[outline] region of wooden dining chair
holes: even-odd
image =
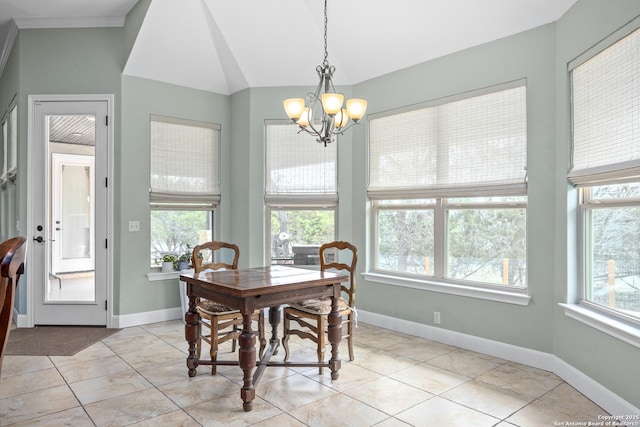
[[[12,318],[16,291],[19,279],[24,272],[24,262],[26,254],[26,237],[19,236],[0,243],[0,372],[1,374],[3,356],[7,345],[11,328]]]
[[[210,344],[210,356],[212,361],[217,360],[219,345],[232,339],[232,352],[236,352],[236,342],[242,331],[242,316],[239,310],[228,307],[214,301],[201,298],[197,303],[197,309],[200,315],[201,333],[196,345],[197,358],[200,359],[202,340]],[[237,269],[240,252],[237,245],[219,241],[212,241],[195,246],[192,252],[192,264],[196,274],[205,270]],[[263,310],[256,310],[253,315],[253,320],[258,322],[258,338],[260,342],[260,357],[267,343],[264,337],[264,319]],[[226,252],[233,255],[233,260],[229,263],[221,261]],[[216,365],[212,365],[211,375],[216,375]],[[210,252],[210,256],[205,257],[205,252]]]
[[[327,342],[328,315],[331,311],[331,297],[325,297],[320,299],[311,299],[291,304],[284,309],[284,330],[282,342],[285,350],[285,362],[289,357],[289,351],[288,342],[291,335],[295,335],[303,339],[309,339],[317,344],[317,354],[319,363],[323,363],[325,359],[325,349]],[[353,340],[353,333],[355,325],[355,272],[357,261],[357,249],[350,242],[337,241],[324,244],[319,249],[321,271],[334,270],[347,272],[350,280],[341,286],[342,295],[339,300],[339,310],[342,317],[341,327],[342,331],[342,339],[348,339],[349,360],[354,361]],[[341,254],[350,255],[350,262],[338,262]],[[292,322],[296,322],[299,328],[292,327]],[[319,373],[323,374],[323,368],[319,367]],[[343,328],[347,325],[346,334]]]

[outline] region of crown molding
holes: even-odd
[[[15,18],[14,21],[19,29],[55,28],[81,28],[104,27],[124,27],[125,17],[68,17],[66,18]]]

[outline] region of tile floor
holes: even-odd
[[[203,365],[195,378],[188,378],[185,362],[186,346],[182,321],[172,321],[124,329],[73,356],[59,357],[5,356],[0,385],[0,426],[200,426],[373,426],[479,426],[552,426],[569,421],[595,421],[604,411],[552,373],[462,349],[360,323],[356,331],[355,362],[343,361],[339,380],[332,381],[327,368],[322,376],[313,368],[267,368],[256,391],[253,412],[243,413],[239,390],[242,374],[237,366],[221,366],[216,377]],[[292,337],[290,347],[293,353],[290,360],[316,357],[312,343]],[[340,355],[347,355],[346,343],[341,343]],[[231,358],[230,348],[223,348],[227,353],[219,357]],[[282,349],[275,358],[284,356]]]

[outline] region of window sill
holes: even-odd
[[[165,272],[156,271],[152,271],[148,273],[147,274],[148,280],[151,281],[159,281],[164,280],[175,279],[179,278],[181,272],[179,271]]]
[[[524,293],[509,292],[455,284],[424,280],[388,275],[377,273],[364,273],[363,277],[367,280],[374,282],[436,292],[468,297],[504,303],[526,306],[530,303],[531,297]]]
[[[636,347],[640,347],[640,331],[638,328],[595,311],[579,304],[568,304],[560,303],[559,305],[563,308],[566,316],[584,324]]]

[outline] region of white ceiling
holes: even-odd
[[[148,11],[123,73],[229,95],[246,87],[316,85],[315,67],[323,61],[323,0],[152,0]],[[555,21],[578,0],[328,0],[328,61],[336,67],[335,84],[354,84],[460,50]],[[83,26],[119,26],[137,0],[0,0],[0,48],[5,45],[12,17],[19,28]]]

